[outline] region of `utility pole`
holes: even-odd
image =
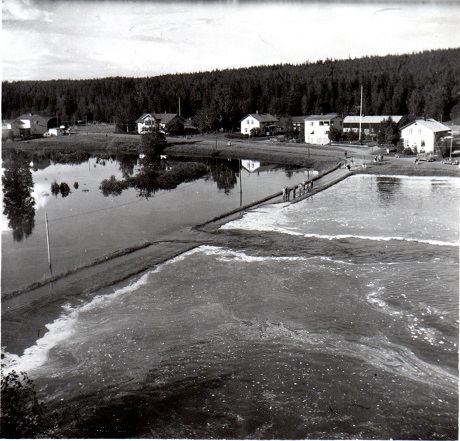
[[[50,246],[49,231],[47,214],[45,211],[45,224],[46,230],[47,244],[48,258],[50,275],[52,276],[52,268],[51,257]]]
[[[362,115],[362,111],[363,93],[363,86],[361,86],[361,92],[360,107],[360,111],[359,128],[359,140],[361,143],[361,131]]]
[[[240,190],[240,208],[243,204],[242,197],[242,162],[240,158],[239,163],[239,172]]]

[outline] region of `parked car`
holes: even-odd
[[[459,165],[459,161],[457,160],[447,159],[449,160],[445,160],[441,163],[445,164],[452,165]]]
[[[429,155],[430,156],[422,155],[417,155],[417,157],[419,161],[433,162],[437,159],[433,156]]]

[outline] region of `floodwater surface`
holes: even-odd
[[[32,171],[33,191],[31,195],[35,200],[35,208],[26,212],[31,218],[27,224],[26,234],[20,229],[21,236],[10,226],[15,223],[4,214],[2,236],[2,291],[11,291],[41,280],[50,275],[45,216],[47,213],[52,270],[54,275],[84,265],[113,252],[159,239],[164,236],[201,223],[221,214],[280,191],[283,186],[290,185],[318,173],[305,168],[286,169],[280,166],[249,160],[240,161],[216,159],[183,159],[185,165],[194,162],[205,166],[207,173],[199,179],[178,183],[176,188],[165,190],[158,189],[146,198],[137,188],[126,188],[119,194],[104,195],[100,188],[101,182],[113,176],[117,181],[136,174],[143,168],[135,156],[132,160],[112,157],[104,159],[93,158],[76,165],[49,163]],[[52,193],[51,187],[54,182],[58,184],[65,182],[69,188],[69,193]],[[182,161],[172,159],[167,161],[165,167],[173,170]],[[16,215],[20,228],[25,216],[22,211]]]
[[[57,423],[56,435],[68,437],[131,438],[382,439],[457,439],[458,427],[458,205],[459,179],[354,176],[301,203],[267,205],[223,226],[219,234],[248,239],[247,248],[200,246],[127,283],[101,292],[90,301],[64,308],[61,317],[47,325],[48,332],[21,356],[7,355],[8,366],[29,372]],[[248,240],[256,234],[263,248]]]

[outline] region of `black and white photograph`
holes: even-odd
[[[460,60],[460,2],[453,0],[2,0],[2,100],[1,380],[0,439],[57,439],[458,440],[459,434]]]

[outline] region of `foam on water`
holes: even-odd
[[[369,185],[370,177],[356,176],[343,181],[335,187],[328,189],[312,198],[296,204],[274,204],[264,207],[262,213],[258,210],[247,212],[242,218],[226,223],[221,229],[239,229],[280,233],[327,240],[353,239],[384,242],[392,241],[411,242],[445,247],[460,246],[458,231],[458,214],[455,210],[455,204],[449,203],[455,201],[455,189],[460,186],[460,179],[447,178],[440,181],[446,184],[438,187],[443,194],[434,194],[432,188],[434,184],[431,178],[424,179],[400,177],[397,185],[393,185],[393,181],[384,182],[380,176],[377,187]],[[440,200],[445,200],[447,205],[441,225],[437,219],[436,210],[443,209],[439,206]],[[353,189],[354,197],[342,195]],[[390,196],[380,189],[379,185],[393,190],[386,190]],[[403,205],[406,210],[403,216],[400,209]],[[431,228],[435,221],[440,228]],[[430,201],[438,205],[432,207]]]
[[[3,362],[5,373],[12,370],[32,372],[47,362],[50,350],[63,342],[72,338],[80,313],[100,306],[106,302],[110,302],[119,297],[125,294],[136,290],[148,282],[149,273],[145,273],[141,278],[129,285],[119,288],[115,292],[108,294],[95,296],[92,301],[82,306],[72,307],[68,305],[64,305],[62,315],[57,319],[51,323],[46,325],[47,331],[42,337],[38,339],[34,345],[26,349],[22,356],[6,352]]]
[[[293,230],[286,226],[285,227],[277,226],[276,223],[282,221],[283,213],[277,218],[268,219],[263,216],[259,216],[251,212],[247,214],[242,218],[223,225],[219,228],[225,230],[238,229],[273,232],[308,238],[322,239],[331,241],[335,240],[352,239],[375,241],[381,242],[396,241],[420,243],[437,246],[456,247],[460,247],[460,241],[445,241],[430,239],[405,237],[399,236],[368,236],[353,234],[335,234],[303,233],[299,231]]]
[[[280,341],[289,346],[305,345],[308,350],[326,354],[343,355],[354,359],[358,359],[363,363],[371,365],[379,369],[413,380],[442,387],[451,391],[456,391],[458,386],[458,377],[440,366],[435,366],[420,359],[408,348],[389,341],[387,337],[383,335],[371,337],[361,337],[359,341],[355,342],[346,339],[336,333],[314,333],[307,330],[292,330],[282,323],[273,324],[267,321],[262,324],[258,319],[254,319],[247,325],[246,338],[265,341]]]

